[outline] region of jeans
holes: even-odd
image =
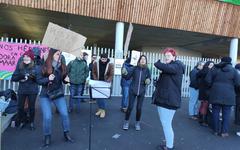
[[[23,123],[26,121],[26,114],[24,108],[26,100],[28,99],[28,108],[30,116],[30,121],[31,123],[34,122],[35,114],[35,103],[37,95],[38,94],[19,94],[18,97],[18,114],[19,120],[22,124]]]
[[[214,104],[212,106],[213,124],[214,132],[223,133],[228,133],[229,129],[231,110],[231,106],[226,105],[222,105]],[[222,110],[222,125],[220,130],[220,128],[220,110]]]
[[[189,87],[191,88],[189,88],[190,92],[189,107],[189,114],[190,116],[197,115],[198,115],[198,100],[199,90],[197,90],[194,88]]]
[[[140,121],[141,117],[142,107],[144,98],[144,94],[146,93],[141,94],[143,95],[138,95],[138,96],[131,92],[129,94],[129,103],[126,114],[125,119],[125,120],[129,120],[131,113],[132,109],[133,109],[135,101],[135,99],[137,99],[136,114],[136,121]]]
[[[81,96],[82,91],[83,87],[84,89],[83,84],[71,84],[70,87],[70,95],[69,108],[70,110],[74,108],[74,103],[77,103],[77,108],[80,109],[80,98],[74,98],[74,96]]]
[[[57,108],[59,112],[61,117],[63,130],[64,132],[68,132],[70,129],[70,123],[68,114],[67,109],[66,101],[64,97],[61,97],[55,100],[52,100],[47,97],[40,97],[40,103],[42,111],[43,117],[43,129],[44,135],[51,135],[52,123],[52,108],[51,106],[52,102],[54,103]]]
[[[97,100],[97,104],[99,108],[100,109],[104,109],[104,111],[106,107],[105,100],[106,99],[95,99]]]
[[[174,115],[176,111],[176,110],[167,109],[162,107],[158,107],[158,111],[161,123],[163,127],[164,134],[166,142],[166,146],[169,148],[173,148],[174,144],[174,134],[172,126],[172,122]]]
[[[127,108],[128,106],[129,91],[129,86],[122,86],[122,95],[121,108]]]

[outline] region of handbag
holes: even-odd
[[[55,100],[56,99],[64,96],[63,90],[60,88],[59,88],[55,90],[48,90],[47,94],[51,100]]]

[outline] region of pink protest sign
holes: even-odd
[[[39,45],[28,44],[16,43],[0,42],[0,71],[7,71],[12,72],[14,71],[17,64],[18,60],[23,54],[26,51],[35,47],[39,48],[41,51],[41,56],[49,50],[49,48],[45,46]]]

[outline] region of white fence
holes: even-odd
[[[215,62],[219,62],[219,60],[218,59],[204,58],[196,57],[182,56],[178,56],[177,60],[178,59],[180,60],[185,64],[186,68],[186,71],[183,77],[182,86],[182,97],[189,97],[189,74],[190,72],[194,67],[198,61],[206,61],[211,60]],[[151,70],[152,80],[159,76],[159,72],[158,71],[154,66],[153,64],[159,59],[163,59],[163,55],[160,53],[147,52],[143,52],[143,54],[147,56],[150,72]],[[102,53],[108,53],[108,54],[110,58],[114,58],[114,49],[104,48],[94,47],[90,47],[88,46],[84,49],[90,50],[93,52],[92,53],[97,55],[98,56]],[[113,81],[113,85],[112,96],[121,96],[121,85],[120,87],[121,76],[119,75],[115,75]],[[5,90],[9,88],[14,90],[17,91],[18,85],[18,83],[12,82],[8,80],[0,80],[0,91]],[[26,40],[9,38],[1,38],[1,41],[16,43],[20,43],[37,44],[37,45],[42,43],[39,41]],[[147,87],[146,94],[147,97],[151,97],[154,90],[153,82]],[[65,88],[65,94],[69,96],[69,88],[67,85]],[[87,90],[85,94],[88,94]]]

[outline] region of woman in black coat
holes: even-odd
[[[137,100],[136,113],[136,121],[135,128],[138,132],[141,128],[140,127],[140,121],[142,109],[143,101],[145,96],[146,86],[147,85],[149,85],[151,80],[151,76],[150,71],[147,66],[147,59],[145,55],[141,55],[139,59],[137,65],[138,66],[134,66],[133,69],[127,71],[126,67],[122,69],[122,73],[125,78],[128,79],[132,79],[129,90],[129,101],[128,106],[125,117],[125,121],[123,127],[124,130],[127,130],[129,127],[129,120],[134,104],[135,100]]]
[[[27,51],[23,54],[22,61],[19,61],[19,63],[16,67],[16,69],[13,74],[11,80],[15,82],[19,82],[18,93],[18,118],[20,122],[19,129],[21,129],[25,126],[26,120],[26,114],[24,110],[25,102],[27,98],[28,100],[29,109],[30,119],[30,129],[33,130],[35,129],[34,125],[35,111],[35,103],[38,92],[38,86],[36,80],[36,68],[34,62],[34,53],[30,50],[28,51]]]
[[[231,62],[231,58],[229,57],[223,57],[220,63],[215,65],[215,67],[207,74],[206,81],[211,88],[210,90],[209,101],[211,105],[212,103],[213,114],[213,124],[214,134],[216,135],[220,134],[223,137],[229,136],[228,134],[229,128],[231,109],[231,107],[235,105],[236,101],[235,86],[239,86],[240,85],[239,76],[235,68],[233,68]],[[220,125],[220,111],[222,111],[222,128]]]
[[[206,82],[205,80],[206,76],[210,70],[214,65],[214,63],[213,61],[209,61],[205,63],[202,70],[197,73],[197,79],[199,83],[199,95],[198,99],[202,102],[201,103],[199,110],[199,123],[204,126],[208,126],[207,117],[207,112],[209,105],[208,101],[209,99],[209,87]]]
[[[235,87],[236,96],[236,100],[235,115],[235,124],[239,126],[240,126],[240,87]],[[235,67],[235,69],[237,70],[239,77],[240,75],[240,64],[236,64]],[[239,136],[240,136],[240,132],[235,133]]]
[[[181,88],[183,75],[185,71],[185,67],[181,61],[177,60],[176,59],[176,51],[172,48],[166,48],[164,51],[165,63],[161,62],[160,60],[155,63],[154,66],[161,71],[161,73],[157,82],[155,93],[153,99],[154,105],[155,103],[158,107],[158,111],[160,119],[162,124],[166,142],[166,145],[161,145],[157,148],[161,149],[160,148],[164,150],[169,150],[173,149],[174,145],[174,133],[172,127],[172,121],[175,113],[178,108],[180,108],[181,104]]]

